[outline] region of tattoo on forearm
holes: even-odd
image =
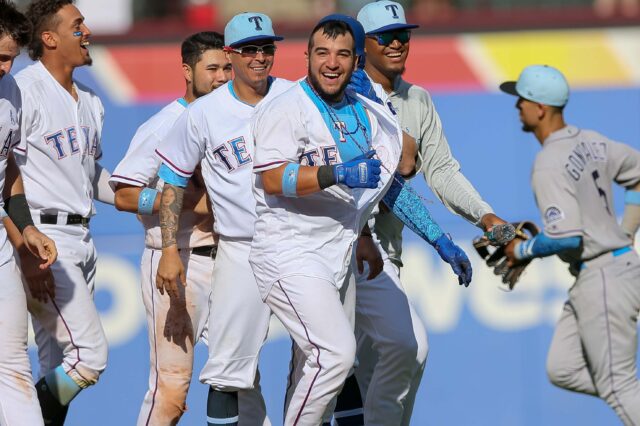
[[[183,203],[184,193],[184,188],[177,187],[169,184],[165,184],[162,194],[159,213],[163,248],[177,244],[177,240],[178,222]]]

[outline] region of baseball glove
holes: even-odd
[[[532,259],[520,261],[509,267],[505,251],[506,245],[493,247],[490,242],[485,236],[478,237],[473,240],[473,245],[480,256],[490,268],[493,268],[495,274],[501,276],[502,282],[507,286],[509,290],[513,290],[518,280],[525,269]],[[527,221],[512,223],[515,229],[516,234],[515,239],[526,240],[532,238],[539,233],[539,228],[533,222]]]

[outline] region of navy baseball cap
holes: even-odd
[[[333,14],[326,16],[319,21],[317,25],[330,21],[338,21],[346,23],[350,28],[353,34],[354,39],[355,43],[355,47],[356,55],[361,56],[365,54],[364,50],[365,38],[365,33],[364,29],[362,25],[359,21],[352,17],[347,15],[339,14]]]
[[[397,30],[401,30],[418,28],[420,26],[406,23],[405,13],[402,5],[396,2],[387,0],[379,0],[366,5],[358,12],[357,19],[362,25],[366,34],[374,34]]]
[[[279,41],[285,39],[280,36],[276,36],[273,30],[272,21],[267,15],[260,13],[245,12],[234,16],[227,24],[224,31],[224,37],[225,43],[228,47],[232,47],[251,42],[267,40],[268,41]]]
[[[499,87],[503,92],[520,97],[538,103],[551,106],[562,107],[568,102],[569,98],[570,89],[567,81],[563,74],[556,68],[546,65],[533,65],[525,68],[521,73],[517,81],[509,81],[502,83]]]

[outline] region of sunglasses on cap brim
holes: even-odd
[[[379,45],[384,46],[390,45],[394,40],[398,40],[402,44],[406,43],[410,40],[411,36],[411,32],[408,30],[402,30],[400,31],[393,31],[374,34],[367,35],[368,37],[376,39]]]
[[[261,53],[267,56],[274,55],[277,49],[276,45],[272,44],[265,45],[246,45],[238,47],[225,47],[224,50],[229,52],[233,52],[245,55],[249,55],[252,56]]]

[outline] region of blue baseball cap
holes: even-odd
[[[366,5],[358,12],[357,19],[362,25],[366,34],[374,34],[397,30],[410,29],[418,28],[420,26],[413,24],[407,24],[403,7],[399,3],[387,0],[379,0]]]
[[[499,87],[503,92],[520,97],[538,103],[551,106],[562,107],[568,102],[570,92],[568,82],[562,73],[556,68],[546,65],[533,65],[525,68],[521,73],[517,81],[509,81],[502,83]]]
[[[356,55],[361,56],[365,54],[364,50],[365,38],[365,33],[364,29],[362,25],[359,21],[352,17],[347,15],[339,14],[332,14],[327,16],[326,16],[319,21],[318,24],[319,25],[329,21],[338,21],[346,23],[350,28],[353,34],[354,39],[355,43],[355,47]]]
[[[224,39],[227,46],[232,47],[250,42],[266,40],[273,41],[278,41],[283,40],[283,37],[277,36],[274,33],[271,20],[267,15],[260,13],[244,12],[233,17],[227,24],[224,31]]]

